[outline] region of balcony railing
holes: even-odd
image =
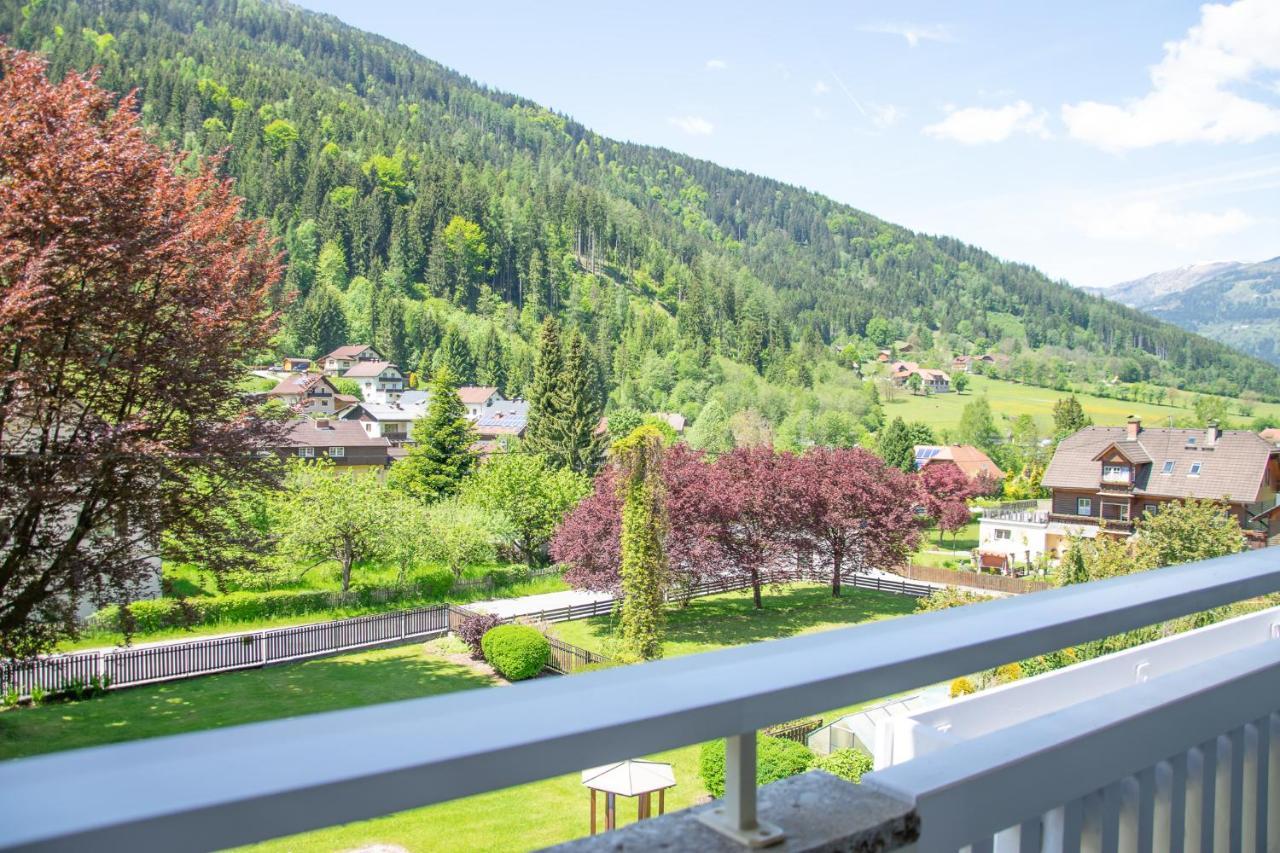
[[[1055,513],[1050,512],[1048,521],[1071,525],[1086,525],[1098,527],[1104,527],[1109,531],[1121,533],[1132,533],[1134,528],[1132,520],[1104,519],[1094,516],[1086,516],[1073,514]]]
[[[220,848],[400,811],[725,736],[728,741],[723,829],[757,833],[754,732],[771,725],[886,696],[1110,635],[1280,590],[1280,551],[1264,550],[943,611],[588,674],[55,754],[0,764],[0,848],[183,850]],[[1129,778],[1135,778],[1139,841],[1152,837],[1152,791],[1202,778],[1192,829],[1226,823],[1228,837],[1267,838],[1280,818],[1280,744],[1274,712],[1280,705],[1280,642],[1241,649],[1021,726],[1012,736],[977,739],[863,778],[907,803],[921,816],[920,850],[992,849],[991,832],[1027,825],[1026,850],[1033,837],[1065,841],[1058,849],[1080,849],[1079,831],[1092,832],[1089,815],[1101,813],[1102,849],[1113,849],[1118,817],[1131,811]],[[1040,817],[1056,805],[1062,808],[1059,825]],[[1252,835],[1230,835],[1248,824]]]

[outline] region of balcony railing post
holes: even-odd
[[[722,807],[699,814],[699,820],[711,828],[749,848],[767,847],[781,842],[786,837],[779,827],[759,821],[757,815],[757,736],[755,730],[726,737],[725,778],[725,790]]]

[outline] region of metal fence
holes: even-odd
[[[604,656],[562,641],[554,637],[547,636],[551,649],[551,656],[548,668],[561,674],[570,674],[592,665],[612,663],[611,659]]]

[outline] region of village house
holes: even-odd
[[[1012,506],[985,514],[980,524],[979,549],[980,556],[1007,555],[1011,561],[1031,563],[1042,555],[1060,556],[1071,536],[1131,535],[1134,520],[1144,514],[1158,512],[1163,505],[1179,498],[1224,501],[1239,521],[1252,545],[1278,541],[1277,490],[1280,485],[1280,449],[1252,431],[1222,431],[1214,424],[1205,429],[1143,428],[1139,418],[1131,418],[1124,427],[1087,427],[1061,441],[1041,481],[1052,493],[1050,500],[1038,505]]]
[[[395,403],[406,389],[406,379],[396,365],[386,361],[359,361],[343,374],[343,378],[355,381],[359,385],[362,401],[374,403]]]
[[[998,482],[1004,478],[1004,472],[982,451],[973,445],[916,445],[914,451],[917,470],[923,471],[928,465],[949,463],[955,465],[972,480],[983,478]]]
[[[343,408],[346,403],[354,399],[340,394],[328,377],[320,374],[295,374],[287,376],[265,395],[270,399],[277,400],[290,408],[305,414],[333,414]]]
[[[921,368],[916,362],[902,361],[893,362],[890,377],[897,386],[906,386],[912,375],[918,375],[921,380],[921,389],[929,393],[946,393],[950,391],[950,377],[946,372],[939,369]]]
[[[275,450],[283,459],[298,458],[309,460],[327,458],[338,468],[355,471],[384,469],[389,463],[390,443],[387,439],[368,435],[359,422],[328,418],[303,418],[291,422],[283,444]]]
[[[310,367],[311,363],[310,359],[297,357],[284,357],[282,360],[282,371],[292,373],[305,373]]]
[[[371,346],[358,344],[341,346],[318,360],[325,375],[343,375],[353,367],[357,362],[372,361],[384,361],[383,357]]]
[[[505,401],[495,386],[462,386],[457,389],[459,397],[467,410],[467,416],[473,421],[477,420],[494,407]]]
[[[343,422],[358,423],[369,437],[387,439],[395,447],[410,441],[413,422],[427,413],[427,401],[424,395],[407,401],[404,395],[394,402],[359,402],[342,413]]]

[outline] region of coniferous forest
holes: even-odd
[[[610,409],[679,410],[694,418],[727,374],[787,388],[808,388],[854,347],[883,346],[899,339],[956,353],[1001,352],[1022,361],[1025,381],[1052,384],[1120,379],[1223,394],[1280,398],[1280,372],[1262,362],[952,239],[917,234],[811,192],[664,150],[605,139],[549,108],[484,87],[405,48],[323,16],[269,0],[140,0],[94,3],[34,0],[0,8],[0,31],[13,46],[43,51],[53,77],[97,67],[101,85],[121,93],[137,88],[144,122],[192,170],[197,156],[218,157],[254,214],[269,221],[287,258],[287,273],[274,296],[286,319],[272,355],[319,355],[344,342],[365,341],[419,376],[444,363],[462,383],[494,384],[511,396],[529,392],[538,327],[552,315],[588,346],[597,395]],[[715,402],[721,415],[755,406],[776,421],[767,404],[726,394]],[[874,390],[854,388],[848,409],[857,415],[875,407]]]

